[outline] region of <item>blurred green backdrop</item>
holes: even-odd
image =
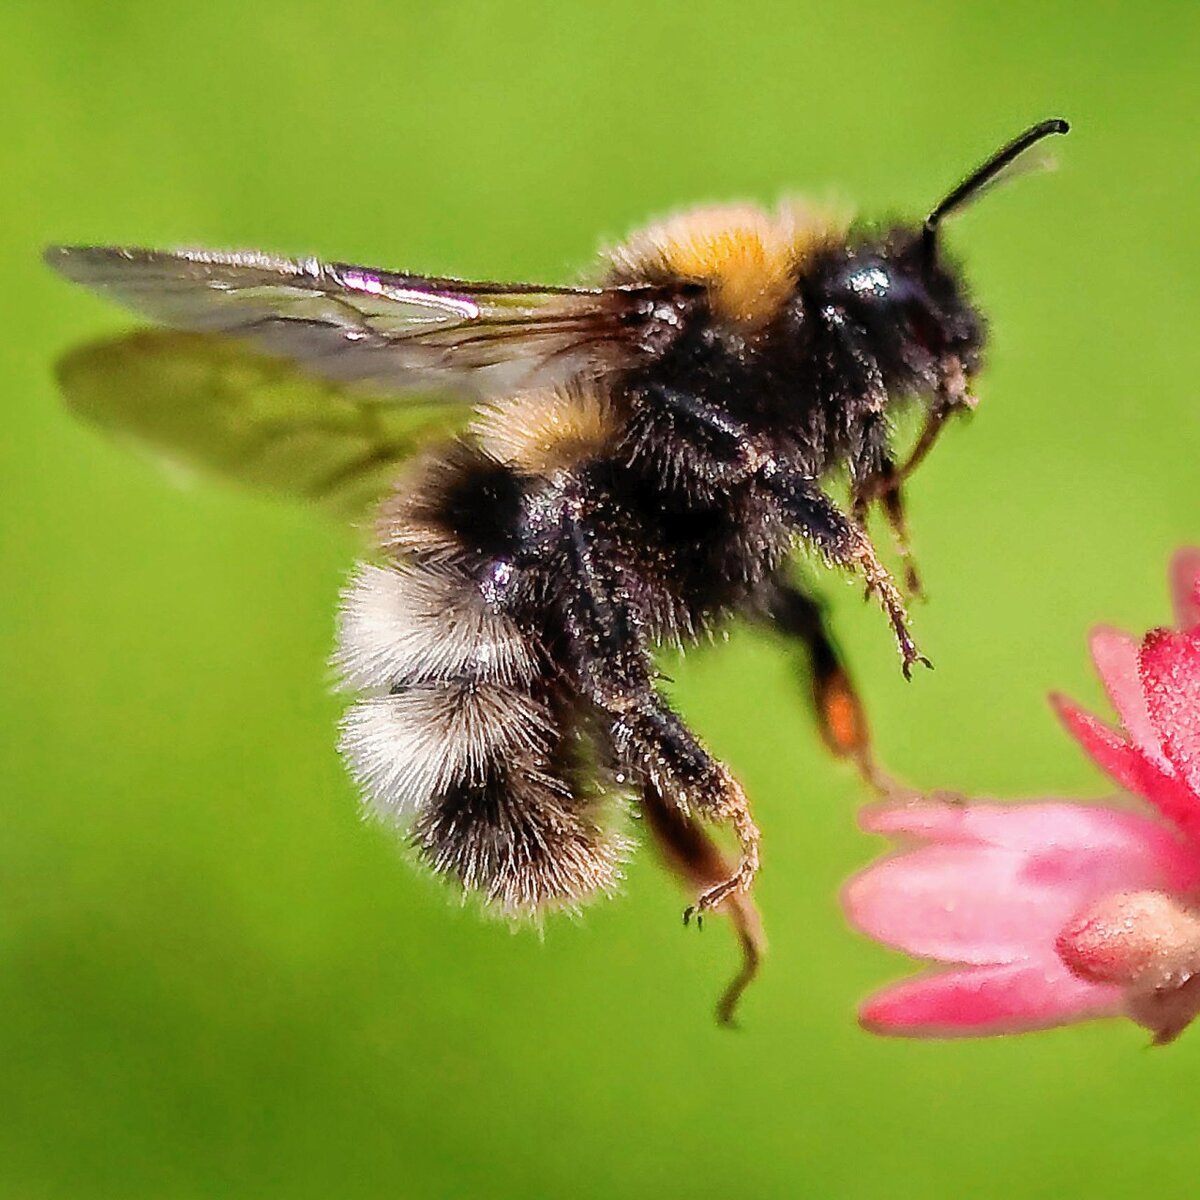
[[[805,190],[917,215],[968,167],[1028,121],[1060,112],[1076,122],[1055,176],[1024,181],[976,207],[951,232],[995,328],[977,419],[948,433],[912,488],[912,516],[931,601],[916,618],[937,670],[904,685],[884,622],[848,585],[830,584],[885,761],[916,783],[1003,795],[1098,794],[1105,786],[1057,730],[1042,697],[1053,686],[1100,705],[1083,638],[1099,618],[1140,628],[1167,618],[1163,567],[1174,544],[1200,538],[1196,73],[1200,12],[1193,4],[738,3],[172,4],[9,0],[0,11],[0,194],[2,461],[0,636],[0,1194],[17,1197],[1108,1196],[1179,1194],[1196,1180],[1200,1036],[1153,1054],[1132,1025],[1094,1025],[998,1043],[888,1044],[855,1028],[854,1001],[906,965],[845,931],[835,902],[839,881],[879,849],[854,829],[857,782],[818,748],[788,659],[750,633],[670,667],[678,703],[747,782],[768,840],[760,889],[773,955],[734,1035],[713,1027],[710,1006],[734,959],[728,930],[683,931],[680,894],[647,852],[634,863],[624,897],[536,935],[484,923],[407,867],[387,833],[361,824],[333,747],[339,703],[325,688],[334,601],[356,539],[307,512],[220,487],[174,490],[150,467],[69,420],[51,386],[51,362],[69,344],[127,326],[126,316],[49,276],[36,257],[47,240],[254,246],[444,273],[562,280],[637,221],[688,202]]]

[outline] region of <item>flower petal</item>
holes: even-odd
[[[1191,884],[1200,872],[1200,864],[1162,827],[1137,815],[1098,807],[1057,804],[999,806],[927,804],[874,812],[873,825],[920,825],[924,837],[937,837],[936,843],[880,860],[849,881],[842,900],[850,923],[876,940],[923,958],[974,964],[1014,962],[1050,952],[1061,928],[1080,910],[1110,891]],[[970,825],[980,838],[969,842],[962,835]],[[940,831],[931,827],[939,816],[944,820]]]
[[[1192,630],[1200,625],[1200,547],[1189,547],[1178,550],[1171,561],[1170,574],[1178,627],[1182,630]]]
[[[1200,806],[1195,795],[1180,780],[1158,768],[1114,730],[1064,697],[1053,694],[1050,699],[1064,725],[1093,761],[1121,786],[1146,798],[1169,820],[1196,841],[1200,843]]]
[[[1156,729],[1151,720],[1139,670],[1139,648],[1134,639],[1119,631],[1106,627],[1100,627],[1091,632],[1090,648],[1097,671],[1125,730],[1136,747],[1153,763],[1167,773],[1171,773]]]
[[[874,939],[919,957],[958,963],[990,964],[1026,959],[1051,945],[1059,928],[1086,900],[1070,879],[1063,888],[1039,886],[1022,878],[1029,860],[1021,853],[991,847],[935,845],[885,859],[850,881],[842,899],[851,924]]]
[[[909,837],[929,842],[979,844],[1034,853],[1056,848],[1109,853],[1146,852],[1188,880],[1200,873],[1200,864],[1192,867],[1194,852],[1188,853],[1164,827],[1140,814],[1102,805],[1055,801],[1008,803],[979,802],[956,799],[923,799],[910,803],[869,805],[859,813],[860,826],[868,832]]]
[[[1114,986],[1087,982],[1072,975],[1057,959],[1048,958],[1031,964],[977,967],[959,971],[933,973],[902,982],[873,995],[859,1010],[863,1026],[879,1034],[913,1037],[987,1036],[1045,1028],[1093,1017],[1116,1015],[1122,1008],[1122,989]]]
[[[1143,643],[1140,658],[1141,673],[1151,717],[1159,733],[1165,750],[1179,777],[1191,791],[1193,807],[1200,813],[1200,636],[1158,629],[1148,634]]]

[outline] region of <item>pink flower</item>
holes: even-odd
[[[1112,629],[1096,630],[1090,642],[1095,663],[1124,729],[1120,732],[1060,697],[1051,698],[1066,727],[1097,764],[1125,789],[1148,800],[1158,815],[1144,814],[1122,805],[1053,802],[1005,805],[934,796],[868,808],[862,818],[864,829],[916,842],[867,868],[847,885],[843,900],[851,923],[880,942],[945,966],[883,989],[864,1003],[860,1020],[875,1032],[905,1036],[975,1036],[1022,1031],[1122,1012],[1153,1031],[1158,1043],[1175,1038],[1200,1010],[1200,651],[1200,548],[1177,553],[1171,570],[1179,629],[1151,631],[1140,643]]]

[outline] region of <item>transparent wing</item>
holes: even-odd
[[[244,339],[262,351],[294,360],[327,379],[368,384],[381,391],[458,387],[477,397],[538,385],[559,383],[583,373],[627,364],[638,353],[640,330],[670,315],[654,303],[654,289],[643,287],[584,289],[484,283],[398,274],[346,264],[272,257],[254,252],[160,251],[106,247],[51,247],[45,255],[48,264],[63,275],[171,327]]]
[[[463,425],[471,408],[435,395],[411,395],[400,405],[314,376],[283,359],[265,355],[222,337],[165,330],[146,330],[72,350],[58,363],[58,379],[71,409],[81,417],[139,445],[170,465],[220,475],[265,491],[311,500],[340,519],[362,519],[394,479],[399,465],[431,438],[447,435]]]

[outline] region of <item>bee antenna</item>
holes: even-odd
[[[942,219],[967,203],[1010,164],[1032,146],[1051,135],[1068,133],[1070,126],[1065,119],[1053,118],[1037,123],[1006,144],[969,175],[935,206],[924,222],[922,243],[926,259],[930,263],[935,259],[937,232]]]

